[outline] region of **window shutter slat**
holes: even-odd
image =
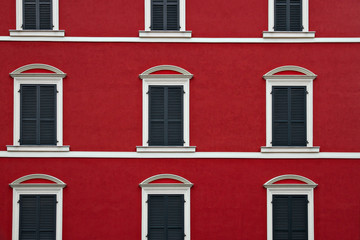
[[[307,146],[306,133],[306,87],[300,87],[274,86],[272,93],[273,108],[272,113],[272,121],[273,127],[272,132],[273,136],[272,143],[273,146]]]
[[[275,0],[275,6],[274,19],[275,23],[274,28],[275,31],[302,31],[302,1],[300,0]]]
[[[152,0],[151,5],[151,30],[178,30],[180,29],[179,22],[179,1],[177,0]]]
[[[36,131],[37,133],[37,87],[33,85],[21,85],[20,88],[20,114],[21,112],[20,119],[20,144],[29,145],[33,145],[37,144]]]
[[[178,0],[171,1],[171,2],[168,0],[167,9],[167,29],[165,30],[179,30],[179,7]]]
[[[287,14],[286,13],[287,9],[287,5],[286,0],[275,0],[275,23],[274,30],[277,31],[285,31],[287,30],[286,25]]]
[[[152,0],[152,21],[151,30],[164,30],[164,2],[161,0]]]
[[[291,0],[289,8],[290,8],[289,13],[290,11],[290,23],[289,30],[292,31],[302,31],[302,5],[301,0]]]
[[[41,1],[39,4],[39,29],[52,29],[52,10],[51,1],[44,1],[46,2]]]
[[[52,1],[50,0],[24,0],[23,5],[23,29],[26,30],[35,30],[33,29],[49,30],[53,29],[53,25],[52,21],[53,16],[52,11]]]
[[[167,195],[153,194],[149,195],[148,204],[148,239],[151,240],[175,239],[177,240],[184,239],[184,195]]]
[[[32,29],[36,29],[36,17],[37,19],[36,8],[37,6],[35,1],[25,0],[24,0],[23,5],[23,18],[24,20],[23,25],[23,29],[25,30]]]
[[[48,85],[46,86],[40,86],[40,108],[39,106],[40,112],[40,144],[45,145],[56,145],[56,85]]]

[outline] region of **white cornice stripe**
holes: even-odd
[[[30,41],[66,42],[131,42],[137,43],[156,42],[191,43],[360,43],[360,37],[350,37],[338,38],[334,37],[306,39],[302,38],[296,39],[290,39],[276,38],[272,39],[256,38],[150,38],[128,37],[61,37],[57,38],[51,37],[20,37],[0,36],[0,41]]]
[[[206,152],[184,153],[148,153],[126,152],[101,152],[81,151],[59,152],[14,152],[0,151],[0,158],[213,158],[224,159],[228,158],[241,159],[360,159],[360,152],[331,152],[309,153],[272,153],[250,152]]]

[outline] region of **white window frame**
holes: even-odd
[[[191,240],[190,233],[190,190],[193,185],[191,182],[184,178],[173,174],[161,174],[150,177],[138,185],[142,188],[142,223],[141,240],[147,240],[148,230],[148,204],[147,202],[149,194],[179,194],[184,195],[184,201],[185,199],[184,208],[184,231],[185,235],[184,240]],[[178,181],[181,183],[151,183],[151,182],[159,179],[173,179]]]
[[[273,240],[273,210],[272,203],[273,195],[307,195],[308,201],[309,201],[308,206],[308,240],[314,240],[314,195],[313,191],[317,184],[311,180],[302,176],[289,174],[287,175],[282,175],[274,178],[265,183],[264,186],[267,190],[267,240]],[[292,180],[296,180],[304,182],[304,184],[274,184],[278,181],[283,180],[288,180],[288,179]]]
[[[7,151],[69,151],[69,146],[63,146],[63,80],[66,76],[66,74],[60,70],[52,66],[43,64],[30,64],[19,68],[9,74],[14,78],[14,112],[13,127],[14,125],[13,134],[13,146],[7,146]],[[19,141],[20,137],[20,92],[19,92],[21,84],[55,84],[57,88],[57,117],[56,121],[57,133],[57,145],[52,146],[44,145],[20,145]],[[48,70],[54,73],[23,73],[33,69],[41,69]]]
[[[179,0],[179,22],[180,28],[178,31],[168,30],[151,30],[151,0],[145,0],[145,30],[143,31],[139,31],[139,37],[163,37],[170,38],[174,37],[177,38],[181,37],[190,38],[192,33],[190,32],[192,31],[186,31],[186,26],[185,15],[186,17],[185,8],[186,10],[185,4],[185,0]]]
[[[319,147],[313,147],[313,81],[317,76],[312,72],[302,67],[294,66],[289,65],[276,68],[266,73],[263,77],[266,81],[266,146],[261,148],[261,152],[292,152],[296,153],[301,152],[319,152]],[[305,86],[308,93],[306,96],[306,126],[307,128],[306,133],[308,142],[307,146],[301,147],[292,147],[272,146],[272,94],[271,94],[273,86]],[[284,71],[294,71],[300,73],[304,75],[276,75],[276,74]]]
[[[137,146],[137,152],[195,152],[195,147],[190,147],[189,127],[189,119],[190,111],[189,107],[190,95],[190,79],[194,76],[184,69],[176,66],[170,65],[161,65],[150,68],[138,76],[143,80],[143,91],[142,95],[143,101],[143,129],[142,146]],[[149,87],[154,85],[169,86],[182,86],[184,91],[183,101],[183,126],[184,142],[185,142],[183,146],[148,146],[149,130],[149,104],[148,95]],[[173,71],[181,74],[152,74],[152,73],[163,70],[168,71]]]
[[[52,0],[52,20],[53,26],[54,26],[52,30],[24,30],[22,29],[23,21],[23,0],[16,0],[16,30],[10,30],[10,36],[18,36],[41,37],[45,36],[52,37],[62,37],[66,36],[64,30],[59,30],[59,0]]]
[[[52,176],[43,174],[30,174],[32,175],[27,175],[16,180],[9,185],[13,188],[13,211],[12,234],[12,240],[19,240],[19,216],[20,212],[19,205],[20,195],[41,195],[52,194],[56,195],[57,204],[56,207],[56,240],[62,240],[62,224],[63,200],[63,189],[66,185],[65,183],[58,179]],[[32,179],[43,179],[51,181],[55,183],[21,183]]]
[[[314,38],[315,36],[315,32],[309,32],[309,0],[302,0],[302,18],[303,30],[301,31],[276,31],[274,30],[275,22],[275,0],[268,0],[268,31],[264,31],[263,33],[263,37],[266,38]]]

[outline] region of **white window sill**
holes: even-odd
[[[137,146],[136,149],[137,153],[194,153],[196,148],[195,146],[187,146],[189,147],[181,146],[170,146],[172,147],[164,146]]]
[[[28,145],[16,146],[8,145],[7,147],[7,151],[10,152],[66,152],[70,151],[70,146],[52,146],[46,145],[42,146],[36,145]]]
[[[263,38],[315,38],[315,31],[306,32],[302,32],[284,31],[264,31],[263,34]]]
[[[191,38],[192,34],[192,31],[139,31],[139,37],[150,38]]]
[[[319,153],[320,151],[320,147],[261,147],[261,152],[264,153]]]
[[[63,30],[9,30],[11,38],[12,37],[64,37],[65,35],[65,31]]]

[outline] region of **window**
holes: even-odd
[[[196,147],[190,147],[189,140],[189,82],[193,75],[181,68],[169,65],[162,65],[151,68],[139,75],[143,82],[143,146],[137,147],[137,152],[194,152]],[[153,74],[159,71],[170,71],[175,74]]]
[[[9,185],[13,188],[13,235],[12,240],[23,240],[27,239],[38,240],[42,239],[51,240],[62,240],[62,192],[66,184],[57,178],[43,174],[32,174],[19,178]],[[32,179],[37,179],[40,183],[25,183],[29,180],[35,181]],[[42,180],[48,180],[54,183],[42,183]]]
[[[145,31],[139,31],[139,36],[142,37],[191,37],[191,31],[185,31],[185,0],[145,0]]]
[[[319,147],[313,147],[313,81],[317,76],[307,69],[295,66],[284,66],[271,70],[262,77],[266,80],[266,147],[261,148],[261,152],[319,152]],[[282,72],[289,72],[303,75],[276,75]]]
[[[187,180],[179,176],[171,174],[159,174],[145,180],[139,185],[142,189],[142,240],[167,239],[190,240],[190,189],[193,184]],[[172,183],[150,183],[159,179],[163,179],[164,182],[168,179],[172,180]],[[173,183],[173,179],[179,182],[177,183]]]
[[[307,178],[297,175],[283,175],[273,178],[263,185],[267,190],[267,240],[280,240],[284,239],[291,240],[299,239],[306,240],[314,240],[314,204],[313,189],[318,185]],[[296,183],[281,183],[282,180],[289,181],[293,181]]]
[[[7,146],[7,151],[69,151],[69,146],[63,146],[62,135],[62,81],[66,74],[54,67],[42,64],[30,64],[17,69],[10,74],[14,79],[14,133],[13,146]],[[36,71],[44,71],[37,74]],[[28,73],[29,69],[33,72]],[[44,73],[45,70],[49,73]]]
[[[273,37],[278,38],[315,38],[315,32],[309,32],[308,7],[308,0],[268,0],[268,31],[263,32],[263,38],[269,38]]]
[[[16,0],[16,30],[10,30],[10,36],[48,36],[59,37],[64,36],[64,31],[59,29],[59,5],[58,0]]]

